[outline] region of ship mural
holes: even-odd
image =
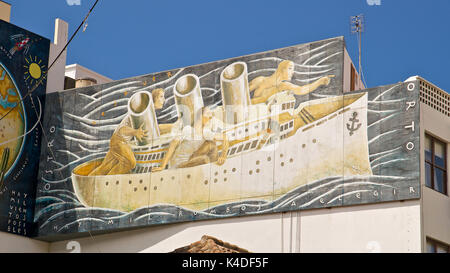
[[[44,128],[48,129],[48,142],[43,144],[35,215],[40,237],[45,238],[149,225],[295,210],[416,198],[420,196],[417,167],[419,152],[410,146],[418,147],[418,106],[402,107],[408,100],[418,100],[416,83],[402,84],[343,94],[343,38],[326,40],[212,63],[195,66],[49,95],[46,101],[56,107],[46,109]],[[398,125],[395,121],[407,117],[415,122],[413,130]]]

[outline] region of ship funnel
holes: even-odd
[[[246,110],[250,104],[249,87],[248,81],[247,66],[245,62],[235,62],[225,68],[222,72],[220,77],[222,94],[222,99],[225,112],[225,121],[229,124],[237,124],[245,121],[246,117]]]
[[[134,129],[138,129],[139,127],[143,125],[143,129],[147,131],[147,137],[142,138],[142,142],[138,140],[138,145],[142,146],[150,144],[152,139],[159,138],[160,134],[152,97],[151,93],[146,91],[138,92],[131,97],[128,102],[128,112],[130,119],[131,124]]]
[[[192,74],[188,74],[179,78],[175,83],[174,88],[174,92],[175,100],[179,118],[181,118],[184,126],[194,126],[194,122],[201,116],[201,110],[204,105],[202,96],[201,91],[199,79],[196,75]]]

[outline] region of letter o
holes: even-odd
[[[412,142],[408,142],[406,145],[407,150],[411,151],[412,150],[414,149],[414,143]]]
[[[409,91],[413,91],[415,88],[415,84],[413,83],[409,83],[407,87],[408,92]]]
[[[48,183],[47,182],[44,186],[44,188],[46,191],[50,190],[50,184]]]
[[[53,127],[50,127],[49,131],[51,132],[49,133],[54,133],[56,130],[55,126],[51,126]]]

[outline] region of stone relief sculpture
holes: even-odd
[[[418,192],[409,189],[418,185],[418,152],[410,147],[419,147],[417,131],[405,130],[401,125],[404,117],[418,119],[417,109],[412,107],[404,114],[400,103],[417,100],[418,87],[400,84],[347,93],[343,93],[343,39],[336,38],[311,44],[296,46],[258,54],[126,79],[106,85],[96,86],[49,96],[50,102],[62,109],[47,109],[45,126],[49,128],[48,138],[55,146],[51,148],[61,156],[54,162],[43,156],[35,218],[41,234],[54,235],[64,232],[81,232],[124,228],[187,221],[357,204],[417,197]]]

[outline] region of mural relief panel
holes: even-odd
[[[47,201],[37,204],[35,220],[39,228],[39,236],[50,238],[65,233],[77,233],[178,222],[277,212],[284,211],[413,198],[418,198],[418,170],[413,168],[399,170],[398,165],[418,161],[418,149],[407,149],[409,141],[418,148],[418,129],[406,131],[398,126],[398,120],[407,118],[418,125],[418,106],[404,111],[397,105],[418,98],[418,87],[409,92],[404,84],[344,94],[342,73],[344,45],[342,37],[232,59],[178,69],[55,94],[49,94],[47,100],[59,103],[57,107],[46,109],[44,127],[52,130],[50,141],[55,140],[53,147],[43,145],[38,190],[39,198]],[[44,161],[49,153],[59,153],[56,161]],[[414,194],[404,192],[411,186],[417,188]]]
[[[0,20],[0,158],[0,230],[20,235],[33,236],[33,220],[36,182],[41,142],[41,127],[39,123],[42,119],[45,100],[45,94],[49,47],[49,40]],[[34,89],[32,96],[26,94]]]

